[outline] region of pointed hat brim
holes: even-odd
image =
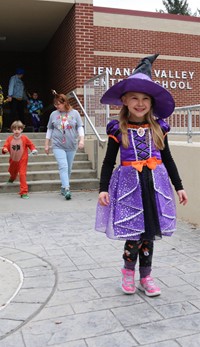
[[[175,103],[173,98],[169,91],[164,88],[160,85],[151,80],[151,78],[145,74],[141,73],[137,73],[134,75],[132,75],[125,79],[117,83],[107,90],[100,100],[101,104],[117,105],[116,106],[124,105],[121,99],[124,94],[128,92],[138,92],[146,94],[152,97],[154,101],[153,104],[153,112],[156,117],[161,118],[166,118],[170,116],[173,112],[175,107]]]

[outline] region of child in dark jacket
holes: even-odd
[[[28,104],[27,106],[32,119],[32,122],[34,129],[35,132],[38,132],[40,127],[40,117],[42,113],[43,105],[42,101],[38,99],[38,93],[34,91],[31,97],[28,102]]]

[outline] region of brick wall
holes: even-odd
[[[75,4],[62,23],[54,35],[46,50],[46,89],[50,91],[51,87],[60,93],[67,93],[76,88],[83,87],[84,81],[91,77],[94,64],[94,51],[93,28],[93,6],[90,4]]]
[[[177,78],[171,79],[172,83],[172,88],[170,88],[170,80],[168,80],[168,88],[167,88],[174,97],[176,102],[176,107],[181,106],[195,104],[200,104],[200,78],[199,80],[200,72],[200,64],[198,63],[184,62],[184,69],[182,62],[178,61],[171,61],[169,60],[165,61],[157,59],[156,63],[155,61],[153,67],[152,76],[153,80],[157,80],[161,81],[161,79],[155,76],[154,70],[162,70],[163,68],[167,71],[181,71],[183,70],[195,72],[193,80],[186,82],[188,83],[188,87],[193,89],[184,89],[174,88],[175,84],[173,83],[180,83]],[[95,57],[95,66],[106,67],[112,66],[114,71],[118,66],[122,71],[124,66],[127,67],[133,67],[137,65],[140,59],[136,58],[128,58],[106,57]],[[114,83],[122,76],[112,76]],[[153,50],[149,50],[149,54],[159,51],[151,49]],[[182,79],[181,83],[186,83]],[[185,85],[181,84],[181,88]]]
[[[94,8],[94,15],[96,11],[102,13],[102,20],[108,12],[110,20],[105,26],[106,20],[102,25],[98,16],[98,24],[94,25],[94,42],[95,60],[94,58],[95,67],[112,67],[114,71],[117,67],[121,70],[125,67],[134,68],[141,58],[138,58],[137,55],[145,56],[146,54],[150,55],[156,53],[160,54],[153,66],[153,72],[152,76],[154,80],[163,81],[176,100],[176,106],[180,106],[194,104],[200,104],[200,58],[200,31],[195,31],[192,35],[192,26],[197,25],[200,27],[200,18],[170,15],[157,13],[144,13],[133,11],[127,11],[108,9]],[[130,18],[132,14],[132,22],[139,15],[142,22],[144,19],[144,29],[126,28],[126,16]],[[166,31],[155,31],[153,24],[153,20],[161,20],[165,21]],[[145,19],[141,16],[151,17],[152,21],[152,30],[145,30]],[[123,13],[123,23],[118,24],[117,17]],[[160,75],[163,69],[168,76],[161,79],[159,73],[160,69]],[[126,78],[123,76],[117,76],[111,75],[110,77],[115,79]],[[181,73],[187,71],[187,77],[182,78]],[[116,16],[116,28],[114,26]],[[179,32],[181,27],[183,33]],[[189,72],[193,73],[192,78]],[[157,77],[154,72],[156,69]],[[174,24],[175,30],[173,29]]]
[[[89,4],[77,4],[76,7],[76,61],[77,83],[77,87],[82,87],[85,81],[92,77],[93,68],[94,64],[94,41],[93,18],[93,6]]]
[[[83,104],[83,83],[94,76],[94,67],[112,67],[113,71],[117,68],[122,69],[126,67],[133,69],[140,59],[146,54],[161,53],[153,66],[153,80],[159,72],[170,73],[185,71],[194,73],[191,79],[182,79],[189,84],[188,88],[168,88],[175,98],[177,106],[193,104],[199,104],[200,86],[200,18],[184,16],[179,16],[164,14],[100,8],[93,7],[92,4],[76,3],[71,9],[53,36],[44,52],[1,52],[1,69],[0,82],[3,86],[6,95],[10,76],[15,73],[16,67],[23,66],[26,71],[24,78],[27,90],[37,89],[46,106],[52,103],[51,89],[55,89],[59,92],[67,93],[75,88]],[[182,78],[177,77],[164,79],[169,82],[179,83]],[[44,120],[47,121],[51,110],[49,109]],[[124,76],[109,76],[115,79],[124,78]],[[74,107],[78,106],[72,100]]]

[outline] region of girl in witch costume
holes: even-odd
[[[133,294],[136,290],[134,279],[136,262],[139,257],[139,267],[140,279],[139,288],[148,296],[160,295],[161,291],[151,276],[154,239],[162,238],[162,235],[171,236],[176,228],[176,210],[174,196],[170,181],[170,179],[178,195],[179,201],[184,206],[187,202],[187,195],[183,188],[177,168],[170,151],[167,137],[170,127],[163,119],[171,115],[175,106],[174,100],[169,92],[151,79],[151,66],[158,54],[143,58],[132,75],[111,87],[103,96],[101,100],[101,104],[122,105],[118,120],[111,120],[107,126],[108,142],[107,151],[102,166],[100,182],[100,190],[97,208],[95,230],[107,233],[107,237],[125,241],[123,257],[125,266],[122,270],[122,291],[128,294]],[[118,150],[120,150],[120,165],[113,171],[116,161]]]

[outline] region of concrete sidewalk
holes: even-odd
[[[105,235],[94,231],[95,212],[98,192],[74,192],[72,201],[67,201],[57,193],[32,193],[29,200],[21,200],[17,194],[0,194],[0,211],[0,271],[1,275],[0,296],[0,347],[132,347],[136,346],[155,347],[200,347],[200,261],[199,242],[200,230],[186,223],[179,221],[177,231],[174,236],[155,242],[155,249],[153,267],[153,275],[162,289],[161,297],[149,298],[138,290],[133,296],[123,294],[120,288],[123,242],[108,240]]]

